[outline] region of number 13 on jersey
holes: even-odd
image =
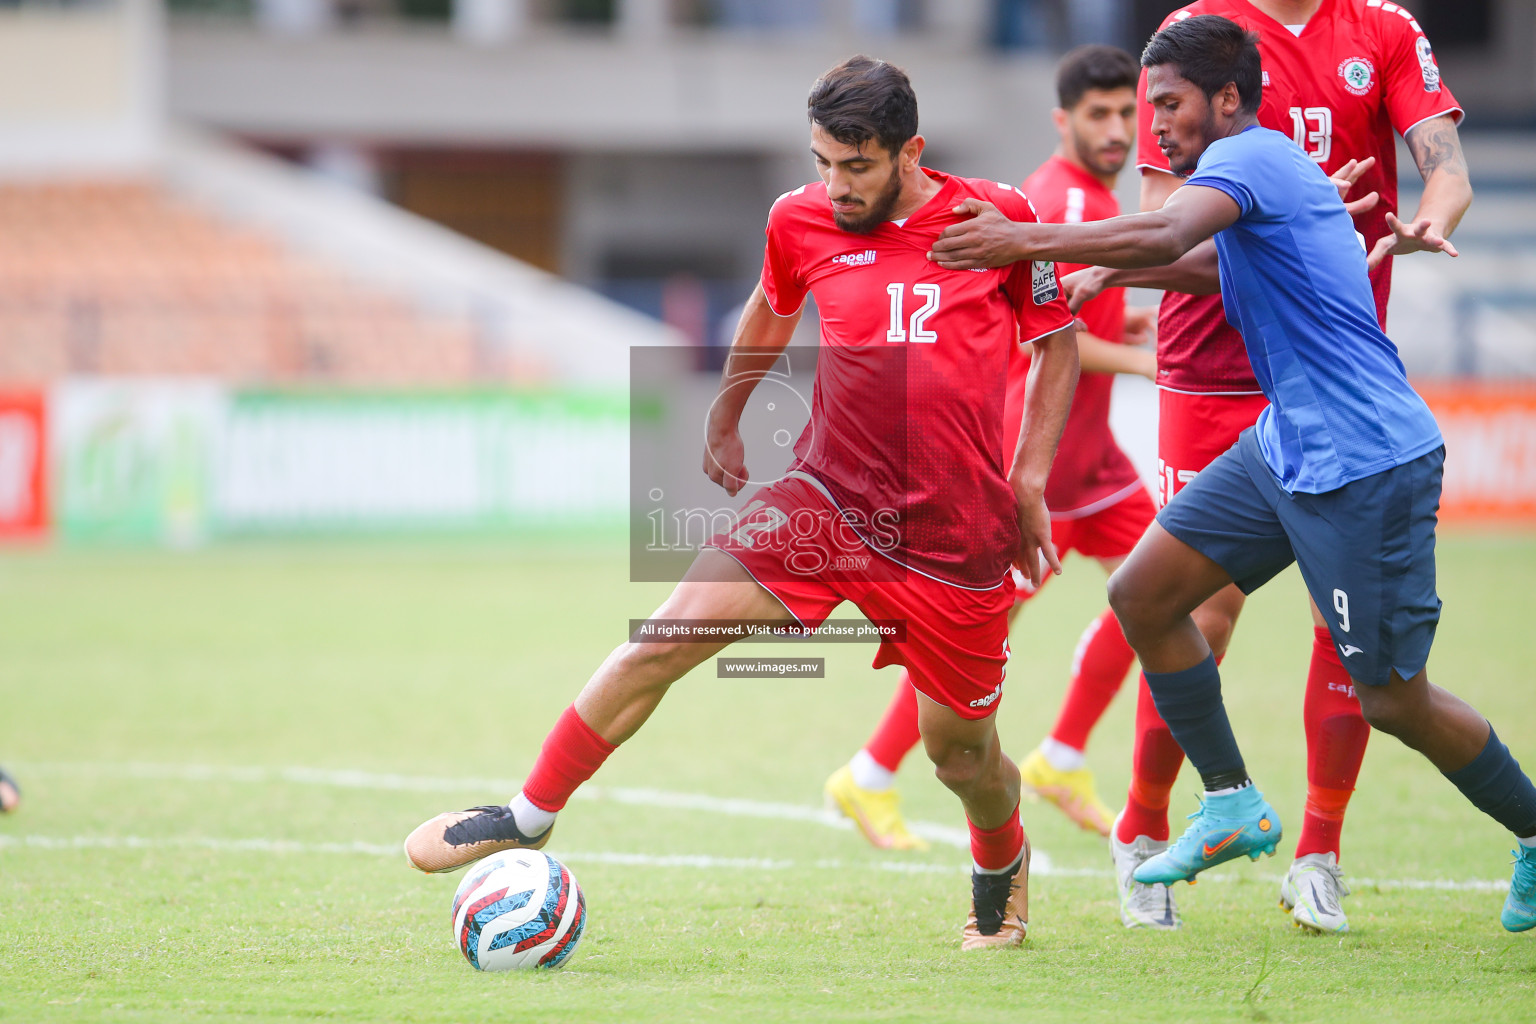
[[[890,325],[886,338],[886,342],[936,343],[937,332],[925,328],[926,320],[939,309],[941,298],[941,285],[934,283],[917,283],[910,286],[915,296],[924,300],[922,305],[911,313],[910,322],[904,319],[906,285],[899,282],[888,284],[886,290],[890,298]]]

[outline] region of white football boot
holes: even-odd
[[[1168,848],[1169,841],[1156,841],[1147,836],[1139,836],[1130,844],[1121,843],[1117,838],[1119,819],[1117,815],[1109,836],[1109,846],[1115,870],[1121,918],[1127,928],[1146,927],[1162,930],[1178,929],[1181,924],[1170,887],[1165,884],[1146,884],[1135,881],[1132,875],[1137,867]]]
[[[1316,933],[1342,933],[1350,930],[1341,900],[1350,891],[1343,881],[1342,871],[1333,852],[1309,854],[1295,859],[1281,885],[1280,899],[1282,908],[1289,912],[1296,925]]]

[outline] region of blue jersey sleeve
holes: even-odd
[[[1276,159],[1277,154],[1272,151],[1278,138],[1281,145],[1294,145],[1289,140],[1271,131],[1251,128],[1237,135],[1214,142],[1207,149],[1187,184],[1215,188],[1232,198],[1240,207],[1242,221],[1271,222],[1286,220],[1296,211],[1299,199],[1289,161]]]

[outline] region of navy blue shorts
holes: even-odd
[[[1294,561],[1328,624],[1346,670],[1356,683],[1385,685],[1393,669],[1406,680],[1426,665],[1441,607],[1435,588],[1434,543],[1445,448],[1441,447],[1404,464],[1322,494],[1286,493],[1266,464],[1252,427],[1227,451],[1214,460],[1164,507],[1156,519],[1167,532],[1219,564],[1245,593],[1251,593]]]

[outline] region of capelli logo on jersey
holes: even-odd
[[[1000,682],[997,687],[990,693],[986,696],[969,702],[969,706],[975,708],[981,708],[988,707],[1000,699],[1002,687]]]
[[[877,250],[866,250],[861,252],[840,254],[832,258],[832,262],[851,267],[860,267],[875,264],[877,257]]]
[[[1353,95],[1360,96],[1366,95],[1370,91],[1374,78],[1374,66],[1367,58],[1355,56],[1342,61],[1338,67],[1338,73],[1343,80],[1346,90]]]

